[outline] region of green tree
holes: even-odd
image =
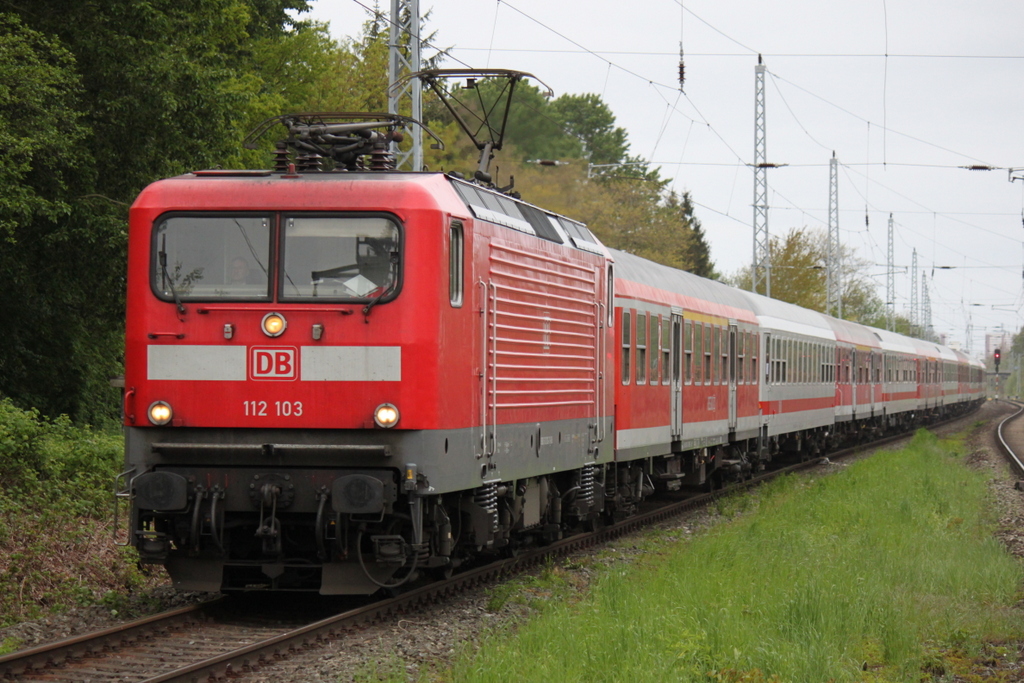
[[[106,379],[118,373],[122,350],[124,303],[125,229],[128,205],[145,185],[159,178],[221,163],[238,149],[248,121],[278,101],[261,89],[262,80],[253,58],[252,41],[282,34],[293,26],[286,10],[305,8],[305,0],[113,0],[73,3],[56,0],[8,0],[0,25],[0,134],[4,140],[0,219],[4,247],[0,253],[0,275],[6,286],[0,315],[16,323],[0,349],[0,392],[50,415],[67,413],[80,420],[98,421],[116,415],[119,398]]]
[[[674,192],[670,193],[665,202],[666,208],[672,214],[682,230],[689,234],[689,239],[681,240],[676,248],[680,251],[679,261],[684,264],[685,269],[697,275],[711,279],[719,279],[719,275],[715,269],[710,254],[710,247],[707,242],[701,223],[694,214],[694,206],[689,192],[684,191],[680,196]]]
[[[615,126],[615,116],[597,94],[574,95],[564,94],[551,103],[550,109],[553,117],[560,122],[565,133],[578,139],[582,142],[584,156],[592,164],[617,164],[625,161],[628,150],[627,132],[622,128]]]
[[[824,313],[827,301],[827,233],[804,228],[792,228],[784,237],[772,236],[769,242],[772,266],[771,285],[772,297]],[[843,246],[841,250],[843,315],[844,319],[881,328],[885,327],[886,313],[884,304],[877,295],[875,285],[865,274],[866,262],[858,257],[853,250]],[[748,265],[727,280],[739,288],[749,290],[751,282],[751,269]]]
[[[59,42],[23,25],[17,15],[0,12],[0,236],[11,242],[19,225],[39,219],[54,220],[70,213],[72,188],[86,164],[77,149],[89,131],[81,123],[82,114],[78,107],[81,85],[71,53],[61,47]]]

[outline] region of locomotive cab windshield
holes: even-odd
[[[375,303],[396,295],[400,281],[401,230],[396,218],[379,215],[268,215],[169,215],[159,220],[153,233],[150,283],[156,296],[165,301],[293,301],[367,301]]]

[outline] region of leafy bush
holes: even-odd
[[[43,418],[36,410],[20,410],[7,397],[0,402],[0,499],[18,509],[47,507],[60,500],[66,514],[102,517],[109,511],[111,483],[122,461],[123,439],[119,433],[99,431],[73,424],[66,415],[50,420]]]
[[[95,602],[109,591],[135,588],[145,580],[134,564],[134,550],[114,546],[111,536],[112,481],[120,468],[124,443],[121,434],[77,425],[64,416],[49,421],[34,410],[20,410],[6,397],[0,401],[0,626],[49,611]]]

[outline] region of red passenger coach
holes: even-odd
[[[398,585],[425,571],[447,572],[470,554],[560,535],[561,526],[594,519],[604,507],[603,463],[611,462],[612,390],[604,369],[611,339],[610,257],[584,226],[488,189],[437,173],[355,172],[293,172],[207,171],[156,182],[131,207],[125,412],[128,468],[123,496],[132,498],[132,538],[144,562],[163,563],[180,588],[209,590],[269,588],[358,594]]]
[[[745,474],[757,465],[761,423],[758,396],[759,341],[758,324],[747,296],[736,289],[618,251],[613,251],[616,270],[616,399],[616,461],[622,463],[638,462],[644,457],[654,488],[676,489],[684,485],[703,485],[726,472]]]

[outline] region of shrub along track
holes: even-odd
[[[784,473],[810,468],[866,450],[864,445],[765,473],[722,491],[686,497],[682,493],[663,497],[661,504],[621,522],[456,574],[451,578],[409,590],[392,598],[357,605],[319,598],[305,609],[293,594],[276,605],[264,595],[237,596],[164,613],[98,632],[0,657],[0,675],[9,679],[51,681],[202,681],[255,674],[268,676],[267,680],[312,680],[321,674],[334,681],[347,670],[350,675],[358,674],[349,666],[339,670],[329,664],[310,662],[327,642],[335,649],[351,650],[366,645],[368,628],[384,628],[401,637],[409,631],[402,624],[416,625],[401,616],[456,606],[450,619],[476,621],[481,607],[466,609],[464,595],[481,586],[488,586],[511,574],[612,541],[633,532],[707,506],[720,495],[757,484]],[[460,626],[449,623],[423,648],[390,648],[393,657],[427,661],[448,655],[465,636]],[[907,438],[900,434],[871,443],[872,449]],[[380,662],[362,661],[363,670],[372,670]],[[316,610],[338,610],[326,618],[316,614]],[[961,425],[967,418],[958,418],[943,424]]]

